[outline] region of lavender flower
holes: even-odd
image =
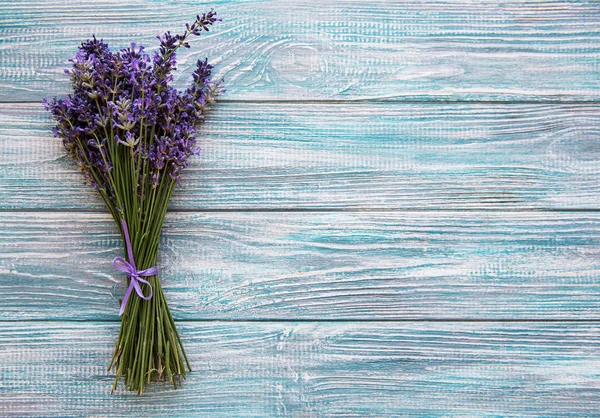
[[[187,166],[189,157],[197,152],[195,132],[198,124],[202,122],[207,107],[223,89],[220,82],[212,82],[210,78],[212,67],[206,60],[198,60],[196,69],[193,74],[194,84],[182,93],[168,85],[172,80],[172,72],[176,67],[176,50],[180,47],[190,47],[187,40],[190,35],[199,35],[218,20],[213,10],[195,19],[182,35],[171,35],[170,31],[159,37],[160,49],[154,53],[153,58],[144,52],[144,47],[132,43],[130,47],[113,53],[105,42],[94,37],[82,44],[72,61],[72,69],[66,71],[71,77],[74,92],[63,99],[43,100],[45,107],[50,110],[57,124],[53,135],[62,139],[68,155],[75,160],[92,185],[106,186],[111,183],[110,175],[112,158],[124,151],[121,147],[130,149],[134,160],[138,163],[145,176],[139,178],[135,189],[145,189],[143,183],[151,179],[151,187],[157,187],[157,179],[169,177],[179,181],[181,170]],[[112,201],[117,200],[111,188],[106,188],[106,197]]]
[[[191,87],[179,92],[170,85],[176,65],[176,50],[181,47],[189,48],[189,36],[198,36],[219,20],[213,10],[197,17],[180,36],[167,32],[159,37],[160,48],[151,55],[135,43],[114,53],[104,41],[95,37],[82,43],[65,73],[70,76],[73,92],[64,98],[44,99],[43,103],[56,122],[53,132],[55,137],[62,139],[67,155],[74,160],[89,182],[101,195],[122,233],[122,220],[128,227],[137,268],[146,269],[156,264],[159,237],[170,196],[191,156],[198,153],[196,142],[197,127],[203,122],[206,110],[224,90],[220,81],[211,81],[212,67],[206,59],[198,60]],[[187,360],[156,276],[149,279],[155,295],[149,300],[138,298],[127,304],[118,343],[111,363],[116,369],[116,383],[122,375],[128,387],[141,393],[146,381],[167,378],[177,387],[177,378],[185,377],[182,356]],[[133,353],[144,358],[137,362]]]

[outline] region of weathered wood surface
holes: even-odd
[[[600,1],[367,1],[358,0],[216,1],[205,5],[193,0],[170,2],[147,0],[13,0],[0,3],[0,205],[0,416],[433,416],[595,416],[600,410],[600,99]],[[109,396],[112,375],[104,370],[117,335],[118,306],[125,280],[109,264],[123,249],[116,229],[50,133],[51,121],[39,104],[41,97],[68,93],[68,79],[62,72],[78,43],[94,33],[120,48],[133,40],[154,47],[157,33],[182,27],[183,21],[213,6],[226,21],[179,56],[178,88],[187,85],[196,58],[209,56],[229,89],[200,136],[203,151],[190,168],[167,217],[159,263],[167,296],[196,371],[178,392],[157,384],[142,398],[124,392]]]
[[[158,265],[172,310],[177,319],[416,319],[600,319],[600,213],[501,213],[427,212],[400,213],[386,212],[322,213],[170,213],[167,218]],[[36,319],[118,319],[119,298],[124,294],[125,277],[112,268],[111,260],[122,253],[122,242],[108,215],[77,213],[3,213],[0,222],[0,309],[5,320]]]
[[[182,186],[175,195],[171,207],[177,209],[383,208],[390,209],[600,209],[600,105],[406,104],[242,104],[216,105],[200,137],[202,152],[186,172]],[[38,105],[18,105],[0,104],[0,209],[102,209],[103,203],[87,185],[73,163],[65,158],[60,141],[52,137],[50,116]]]
[[[215,1],[205,5],[193,0],[170,2],[143,0],[122,1],[118,0],[18,0],[0,2],[0,101],[39,101],[42,96],[66,93],[68,80],[62,72],[79,43],[94,34],[105,39],[116,48],[126,47],[132,40],[154,48],[157,34],[181,28],[184,21],[214,5],[225,21],[201,41],[196,42],[192,49],[178,54],[180,62],[177,84],[181,88],[191,80],[190,73],[197,58],[207,56],[216,64],[217,76],[225,76],[229,90],[227,98],[235,100],[318,100],[341,99],[432,100],[600,100],[600,3],[593,1],[402,1],[324,0],[317,3],[307,0],[283,1]]]
[[[372,416],[594,416],[600,409],[600,326],[595,323],[516,324],[492,323],[422,323],[418,324],[370,323],[187,323],[179,324],[194,370],[181,390],[174,391],[165,385],[156,384],[142,397],[128,393],[109,394],[113,376],[104,366],[112,351],[118,324],[82,323],[32,323],[3,325],[0,331],[0,414],[20,416],[123,416],[142,417],[185,416],[353,416],[357,417]]]

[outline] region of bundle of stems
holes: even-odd
[[[112,392],[116,389],[120,377],[124,376],[124,382],[128,389],[142,394],[144,386],[152,381],[166,378],[176,388],[186,376],[186,367],[192,371],[157,275],[147,278],[152,290],[152,297],[146,301],[137,295],[129,299],[124,308],[118,340],[108,369],[115,368],[116,374]],[[147,200],[146,207],[140,210],[122,211],[127,224],[134,228],[128,227],[133,251],[133,260],[141,271],[157,265],[159,240],[168,203],[176,181],[164,175],[157,187],[153,189],[151,198]],[[124,177],[135,175],[135,167],[123,170]],[[121,232],[125,243],[125,233],[121,226]],[[129,276],[126,284],[131,285]]]
[[[71,77],[74,92],[61,99],[44,100],[45,107],[50,110],[56,122],[53,134],[61,139],[68,155],[75,160],[91,185],[98,191],[121,232],[125,249],[125,258],[117,257],[113,263],[116,268],[127,273],[127,291],[121,305],[122,322],[115,350],[109,365],[116,373],[113,392],[122,376],[127,389],[143,394],[144,386],[155,380],[167,380],[177,389],[191,368],[164,295],[156,269],[160,235],[170,198],[191,155],[197,154],[196,137],[198,125],[203,122],[206,109],[223,90],[220,82],[210,81],[212,67],[206,59],[198,61],[191,86],[183,92],[170,87],[176,62],[176,49],[189,46],[188,39],[191,35],[199,35],[218,20],[214,11],[201,15],[179,36],[168,32],[158,37],[161,47],[151,56],[143,52],[144,48],[135,44],[113,53],[106,43],[95,38],[82,43],[67,72]]]

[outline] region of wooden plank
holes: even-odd
[[[165,385],[156,383],[144,397],[120,392],[109,396],[113,375],[105,370],[118,329],[116,324],[88,323],[43,323],[3,324],[0,330],[0,414],[16,416],[64,415],[157,417],[163,416],[412,416],[592,416],[600,409],[600,326],[596,323],[519,324],[494,323],[424,323],[419,324],[345,323],[186,323],[179,326],[194,370],[181,390],[174,391]]]
[[[316,4],[308,0],[280,1],[237,1],[211,1],[225,21],[201,42],[196,42],[192,49],[179,54],[181,72],[177,76],[177,86],[182,87],[190,83],[192,66],[197,58],[207,56],[216,64],[217,75],[226,77],[229,92],[226,97],[235,100],[305,100],[352,99],[419,100],[570,100],[596,101],[600,100],[600,3],[593,1],[522,1],[518,2],[476,1],[401,1],[323,0]],[[94,34],[104,38],[116,48],[126,47],[132,40],[154,48],[157,42],[155,36],[167,30],[175,31],[199,12],[209,8],[191,0],[167,4],[148,0],[121,1],[117,0],[40,1],[18,0],[0,2],[0,101],[39,101],[43,95],[66,94],[68,80],[62,72],[79,43]]]
[[[171,209],[262,209],[329,208],[442,209],[600,209],[600,105],[401,104],[218,104],[200,136],[202,154],[194,160],[172,202]],[[0,209],[102,209],[102,202],[86,184],[72,163],[64,158],[60,141],[51,137],[51,118],[37,105],[5,105],[0,105]]]
[[[158,266],[169,302],[177,319],[584,319],[600,318],[600,213],[390,212],[325,213],[170,213],[165,227]],[[119,300],[125,292],[125,277],[111,267],[112,258],[123,253],[117,229],[107,215],[79,213],[3,213],[0,219],[0,308],[4,319],[118,319]]]

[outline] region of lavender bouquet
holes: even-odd
[[[189,47],[188,38],[192,35],[199,35],[218,20],[214,10],[200,16],[179,36],[168,32],[158,37],[161,47],[151,56],[144,52],[144,48],[133,43],[129,47],[113,53],[105,42],[94,38],[82,43],[72,62],[72,68],[64,71],[71,76],[73,92],[64,98],[42,101],[55,120],[54,135],[62,140],[68,156],[74,160],[91,185],[99,192],[122,235],[126,257],[118,257],[112,262],[115,268],[127,274],[128,286],[119,311],[122,318],[119,336],[109,368],[116,371],[113,392],[122,376],[128,389],[142,394],[145,385],[156,380],[168,380],[176,389],[191,369],[160,284],[156,267],[160,233],[170,198],[191,155],[197,154],[196,139],[197,126],[203,121],[207,107],[222,90],[221,83],[210,80],[212,66],[206,60],[198,60],[191,87],[181,92],[169,85],[173,79],[172,72],[176,67],[176,50],[181,47]]]

